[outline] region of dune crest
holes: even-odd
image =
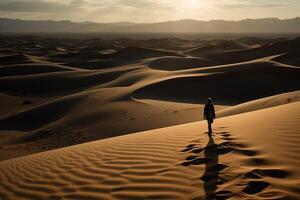
[[[286,104],[295,102],[300,101],[300,91],[295,91],[293,92],[285,93],[268,97],[244,103],[234,106],[224,109],[218,112],[217,115],[219,117],[229,116],[237,114],[244,113],[267,108]]]

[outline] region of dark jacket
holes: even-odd
[[[205,105],[204,112],[204,118],[207,120],[211,120],[215,119],[215,112],[214,105],[212,103],[208,103]]]

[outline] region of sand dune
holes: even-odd
[[[300,67],[300,49],[295,49],[297,50],[294,50],[290,52],[284,54],[273,59],[275,61],[287,64],[296,66]]]
[[[280,42],[286,41],[289,39],[285,38],[270,38],[270,39],[255,37],[242,37],[244,38],[239,38],[237,41],[250,46],[253,47],[258,47],[270,45]]]
[[[75,66],[79,68],[81,68],[93,70],[107,69],[122,66],[128,64],[128,61],[123,60],[119,59],[116,59],[106,58],[104,59],[98,59],[87,61],[81,61],[71,64],[73,63],[69,63],[70,65]]]
[[[87,69],[101,69],[114,67],[139,62],[144,59],[151,58],[166,56],[183,56],[174,52],[164,50],[152,49],[143,47],[133,46],[127,46],[120,49],[114,49],[98,48],[93,51],[87,51],[71,52],[51,55],[50,58],[52,61],[64,63],[69,66]],[[103,53],[103,50],[108,51],[114,50],[110,53]]]
[[[159,58],[152,61],[148,64],[151,68],[155,69],[171,71],[187,69],[193,68],[197,68],[205,66],[210,66],[214,64],[215,63],[211,60],[202,58],[194,57],[161,57],[163,58]]]
[[[44,103],[52,100],[54,98],[35,97],[31,97],[29,98],[25,96],[24,97],[8,95],[6,94],[0,94],[0,103],[1,105],[0,110],[1,116],[0,118],[2,119],[8,116],[14,115],[21,112],[29,109],[39,105],[44,104]]]
[[[180,56],[179,54],[172,52],[158,50],[145,48],[130,46],[123,49],[122,49],[115,53],[109,56],[118,59],[122,59],[131,61],[149,58],[167,56]]]
[[[48,103],[45,105],[38,106],[34,108],[8,117],[0,120],[0,129],[11,130],[9,129],[17,130],[21,130],[26,131],[35,129],[44,125],[52,122],[63,116],[81,100],[83,99],[79,97],[73,97],[75,98],[71,98],[61,99],[61,100]],[[59,110],[59,112],[56,111]]]
[[[177,51],[179,52],[184,51],[199,46],[204,42],[193,40],[194,41],[178,38],[162,38],[145,40],[137,40],[126,38],[118,38],[120,39],[116,39],[112,40],[113,43],[118,45],[125,46],[137,46],[147,48],[158,49],[162,50]]]
[[[228,51],[235,50],[247,49],[247,46],[243,44],[236,41],[230,41],[222,40],[220,41],[211,41],[210,45],[189,50],[184,52],[185,54],[193,56],[204,56],[208,55],[212,53],[217,53],[224,52]]]
[[[286,92],[297,90],[300,86],[299,80],[300,70],[297,68],[282,66],[276,63],[268,62],[255,62],[238,65],[215,68],[208,68],[198,71],[203,73],[212,71],[215,73],[206,75],[196,74],[177,77],[149,85],[137,90],[134,94],[135,97],[142,98],[152,98],[188,102],[186,101],[195,102],[203,101],[208,97],[213,97],[216,101],[217,104],[226,105],[231,105],[248,101]],[[200,92],[196,92],[195,87]]]
[[[164,50],[178,51],[182,51],[190,49],[196,47],[202,43],[189,42],[191,41],[175,38],[165,38],[161,39],[151,39],[143,43],[142,45],[145,47]]]
[[[29,62],[29,60],[26,55],[25,55],[21,53],[20,54],[8,55],[1,57],[0,65],[5,65],[20,64]]]
[[[225,199],[229,197],[251,199],[298,199],[299,193],[298,149],[297,144],[299,140],[297,132],[299,128],[299,103],[291,103],[291,104],[220,119],[214,125],[214,137],[209,139],[206,134],[206,126],[204,122],[200,122],[128,135],[84,144],[46,152],[5,161],[0,163],[0,175],[1,179],[0,190],[1,198],[8,199],[163,199],[201,199],[208,198]]]
[[[54,100],[49,100],[44,103],[40,104],[31,96],[25,98],[30,100],[29,106],[23,106],[19,103],[19,111],[15,113],[13,109],[6,111],[12,113],[0,119],[0,127],[2,138],[1,146],[3,146],[5,154],[0,156],[1,160],[13,157],[17,155],[24,155],[24,151],[32,153],[89,141],[100,139],[146,130],[197,121],[202,118],[203,105],[199,104],[191,104],[135,99],[130,98],[131,92],[136,86],[133,84],[132,89],[118,86],[126,84],[124,83],[135,78],[127,75],[128,80],[117,80],[120,82],[111,82],[119,87],[91,89],[72,95],[68,95],[62,98],[54,97]],[[216,106],[216,110],[224,109],[227,106]],[[18,132],[17,137],[13,136],[12,131]],[[115,126],[111,127],[112,122]],[[144,83],[142,81],[138,85]],[[10,98],[6,97],[7,101]]]
[[[0,77],[3,76],[9,76],[28,75],[37,74],[55,72],[64,71],[68,71],[72,70],[72,68],[63,66],[54,65],[46,64],[33,63],[29,63],[27,64],[19,64],[11,65],[3,67],[0,67]]]
[[[257,99],[299,90],[299,69],[289,60],[298,60],[293,52],[297,51],[298,39],[267,39],[207,40],[191,40],[172,38],[136,40],[125,38],[115,40],[62,38],[26,37],[15,37],[7,38],[0,50],[0,161],[15,157],[100,139],[202,120],[203,104],[208,96],[212,96],[217,110],[228,109],[223,113],[235,114],[282,104],[286,102],[297,100],[291,95],[259,100]],[[203,48],[207,50],[204,57],[193,57],[184,53]],[[219,65],[228,61],[221,60],[223,55],[229,55],[229,64]],[[280,61],[276,59],[286,55],[293,55]],[[240,64],[240,60],[249,60]],[[254,100],[258,102],[248,102]],[[236,106],[241,103],[245,104]]]
[[[296,91],[294,92],[290,92],[264,98],[248,102],[234,106],[230,107],[231,108],[224,109],[217,113],[217,116],[220,117],[229,116],[237,114],[249,112],[257,110],[263,109],[280,105],[282,105],[295,102],[300,101],[300,91]]]
[[[296,49],[299,48],[300,44],[300,38],[296,38],[296,39],[279,42],[272,44],[256,48],[240,50],[223,52],[213,52],[209,55],[205,56],[210,59],[211,59],[220,64],[231,63],[242,62],[260,58],[275,55],[282,54]]]
[[[65,94],[68,94],[72,92],[79,91],[111,81],[122,74],[124,71],[103,72],[93,71],[73,71],[69,72],[58,72],[43,74],[23,76],[5,77],[0,78],[0,89],[2,92],[11,93],[17,95],[35,96],[36,95],[53,96]]]

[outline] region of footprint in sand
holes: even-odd
[[[247,185],[242,191],[247,194],[256,194],[262,191],[271,184],[268,183],[263,181],[251,181],[247,183]]]
[[[259,179],[265,176],[271,177],[274,178],[287,178],[285,177],[289,176],[289,172],[279,169],[255,169],[245,174],[245,177],[255,179]]]

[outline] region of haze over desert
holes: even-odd
[[[61,2],[57,1],[7,0],[0,3],[0,199],[7,200],[165,200],[299,200],[300,193],[300,19],[295,13],[300,4],[295,0],[270,2],[249,0],[223,1],[204,0],[174,1],[170,0],[97,2],[92,0]]]

